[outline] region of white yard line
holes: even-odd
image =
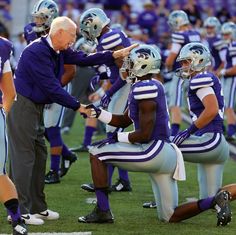
[[[60,232],[62,233],[29,233],[29,235],[92,235],[92,232],[78,232],[66,233]],[[0,234],[1,235],[10,235],[8,234]]]

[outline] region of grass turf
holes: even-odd
[[[110,196],[110,204],[115,217],[115,224],[83,224],[77,222],[78,216],[89,214],[95,205],[85,203],[87,198],[95,198],[94,194],[83,191],[80,187],[81,183],[91,182],[90,168],[88,154],[81,153],[77,162],[71,168],[67,175],[62,179],[60,184],[52,185],[46,185],[45,190],[47,196],[48,208],[60,212],[60,219],[57,221],[46,221],[44,225],[40,226],[29,226],[30,232],[42,232],[46,233],[61,232],[68,232],[91,231],[93,235],[103,235],[128,234],[137,235],[146,234],[150,235],[155,234],[182,235],[189,234],[193,235],[206,234],[220,234],[235,235],[236,227],[236,221],[233,220],[229,226],[223,228],[216,226],[216,213],[210,210],[190,219],[178,224],[169,224],[158,221],[156,209],[145,209],[141,207],[144,202],[153,200],[150,182],[147,175],[143,173],[130,173],[133,191],[132,192],[112,193]],[[196,174],[196,165],[192,164],[186,163],[187,177],[187,181],[179,183],[179,203],[185,202],[187,198],[198,197],[198,188]],[[63,136],[64,140],[70,147],[75,146],[82,142],[84,121],[78,117],[70,134]],[[235,173],[236,163],[230,159],[226,164],[223,184],[235,183]],[[6,212],[4,207],[0,204],[0,233],[10,233],[11,229],[9,225],[6,221]],[[236,212],[236,202],[232,202],[232,210]],[[113,178],[113,184],[117,176],[117,170]],[[102,136],[98,136],[97,139],[102,138]]]

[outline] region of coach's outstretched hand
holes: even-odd
[[[94,118],[98,118],[101,113],[101,109],[92,104],[88,104],[90,105],[86,105],[86,109],[89,110],[89,116],[87,117]]]
[[[82,117],[83,115],[83,118],[86,118],[91,116],[91,110],[86,108],[86,105],[82,104],[81,104],[79,109],[78,110],[80,113]]]
[[[139,46],[139,44],[135,43],[137,44],[134,44],[128,47],[118,50],[113,52],[113,55],[114,59],[122,59],[129,55],[131,50],[134,48]]]

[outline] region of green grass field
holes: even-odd
[[[94,194],[83,191],[80,187],[81,183],[91,182],[89,159],[87,154],[80,154],[79,159],[71,168],[68,174],[62,180],[60,184],[52,185],[46,185],[45,191],[47,196],[48,208],[60,212],[60,219],[57,221],[46,221],[44,225],[40,226],[29,226],[30,232],[42,232],[46,233],[59,232],[68,232],[91,231],[93,235],[104,235],[127,234],[138,235],[144,234],[150,235],[154,234],[163,235],[170,235],[175,234],[182,235],[219,234],[236,235],[236,222],[234,219],[230,225],[224,228],[216,226],[216,213],[212,211],[208,211],[203,213],[198,216],[178,224],[170,224],[158,222],[156,209],[146,209],[142,208],[143,202],[152,200],[153,197],[149,180],[147,175],[142,173],[130,173],[130,177],[133,189],[132,193],[112,193],[110,196],[110,202],[113,213],[115,217],[115,224],[82,224],[77,222],[78,217],[90,213],[94,206],[86,203],[86,198],[95,198]],[[186,201],[186,198],[198,197],[198,188],[196,174],[196,166],[192,164],[186,164],[187,176],[187,181],[179,183],[179,202],[182,203]],[[70,147],[78,145],[82,141],[84,121],[78,118],[70,134],[64,136],[64,140]],[[233,160],[229,160],[225,168],[224,180],[224,184],[234,183],[236,176],[235,172],[236,164]],[[6,221],[6,212],[3,206],[0,204],[0,233],[10,233],[11,229],[9,225]],[[236,202],[232,202],[232,212],[236,211]],[[114,183],[117,176],[117,172],[112,179]],[[99,136],[97,139],[103,137]]]

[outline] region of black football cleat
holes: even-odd
[[[153,202],[147,202],[143,203],[143,208],[156,208],[157,206],[156,202],[152,201]]]
[[[232,214],[230,206],[230,199],[231,197],[229,192],[227,191],[219,191],[215,196],[215,198],[213,202],[214,208],[216,209],[217,213],[217,226],[225,226],[230,223],[230,222],[232,218]]]
[[[12,222],[13,230],[13,235],[27,235],[28,233],[26,225],[23,220],[20,219],[16,222]]]
[[[45,184],[53,184],[60,183],[60,180],[59,173],[55,171],[51,170],[45,175]]]
[[[129,181],[121,180],[123,179],[118,179],[116,183],[113,186],[112,184],[111,190],[114,192],[131,192],[132,190],[132,188]]]
[[[112,223],[114,222],[114,218],[111,211],[109,210],[105,211],[101,211],[98,206],[96,206],[93,211],[89,214],[85,216],[82,216],[78,218],[78,222],[85,223]]]
[[[232,144],[236,144],[236,135],[235,134],[231,136],[228,136],[227,134],[226,139],[227,141]]]
[[[65,176],[68,172],[73,162],[74,163],[77,159],[77,157],[75,153],[71,152],[72,153],[68,156],[62,156],[61,162],[60,177],[61,177]]]
[[[70,151],[75,152],[88,152],[88,147],[84,145],[80,145],[79,147],[70,148]]]

